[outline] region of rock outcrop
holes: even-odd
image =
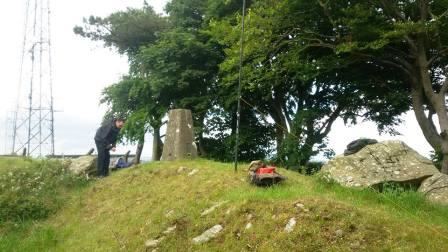
[[[72,160],[68,168],[70,171],[77,175],[95,175],[96,173],[96,168],[97,156],[88,155],[86,156],[82,156],[78,158]]]
[[[218,224],[207,230],[205,232],[198,236],[194,238],[193,239],[193,243],[198,244],[207,242],[218,235],[223,229],[223,227],[222,226]]]
[[[337,156],[322,167],[321,172],[327,179],[333,180],[345,186],[352,187],[376,187],[388,182],[392,182],[409,184],[420,185],[423,180],[439,172],[429,159],[422,156],[401,141],[385,141],[379,143],[366,146],[354,154],[346,156]]]
[[[433,202],[439,203],[443,204],[448,205],[448,175],[440,173],[438,173],[424,180],[419,189],[420,192],[424,193],[427,199]]]

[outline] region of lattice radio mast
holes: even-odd
[[[12,145],[12,153],[19,154],[25,153],[28,156],[54,155],[54,120],[53,97],[52,72],[51,45],[50,20],[50,0],[26,0],[26,8],[24,28],[24,34],[21,54],[20,75],[17,92],[17,104],[13,120]]]

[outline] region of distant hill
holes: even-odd
[[[281,185],[269,188],[258,188],[247,183],[244,164],[235,174],[232,165],[205,160],[172,162],[155,162],[115,172],[108,178],[94,181],[82,189],[72,191],[61,209],[48,218],[29,225],[25,233],[3,233],[1,249],[21,251],[448,251],[448,207],[429,204],[417,193],[390,189],[383,194],[368,190],[360,191],[321,181],[317,176],[304,176],[292,171],[278,169],[289,179]],[[196,244],[192,239],[216,225],[221,225],[222,229],[216,236],[207,242]]]

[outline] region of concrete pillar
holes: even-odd
[[[190,158],[197,158],[197,152],[196,145],[194,141],[194,131],[193,124],[192,115],[190,110],[182,109],[175,109],[169,111],[169,116],[162,156],[161,160],[174,160]]]

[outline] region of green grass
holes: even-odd
[[[152,251],[145,247],[145,241],[165,236],[157,251],[359,251],[448,251],[448,207],[428,203],[419,193],[412,191],[385,190],[381,195],[371,190],[355,190],[322,181],[318,176],[309,177],[280,168],[281,173],[289,178],[285,183],[269,188],[260,188],[249,185],[246,180],[245,164],[240,165],[239,171],[234,174],[232,165],[203,160],[193,161],[157,162],[120,171],[105,179],[91,183],[82,189],[73,190],[60,210],[45,220],[24,223],[0,236],[0,251]],[[209,243],[194,245],[191,239],[216,224],[221,224],[225,229]],[[292,233],[283,232],[285,225],[292,216],[297,219],[297,225]],[[222,205],[206,216],[200,216],[203,211],[221,201]],[[178,226],[173,233],[166,235],[162,232],[173,225]],[[297,202],[305,205],[306,211],[296,207]],[[244,229],[249,221],[254,226],[250,229]],[[195,175],[187,176],[194,169],[199,170]],[[186,171],[178,172],[180,166],[187,167]],[[336,230],[342,230],[342,235],[336,235]]]
[[[9,233],[9,230],[22,230],[27,227],[29,222],[44,219],[58,211],[64,204],[67,198],[72,194],[74,190],[80,190],[83,186],[88,185],[86,179],[74,176],[66,170],[66,165],[56,160],[37,160],[22,158],[0,158],[0,234]]]

